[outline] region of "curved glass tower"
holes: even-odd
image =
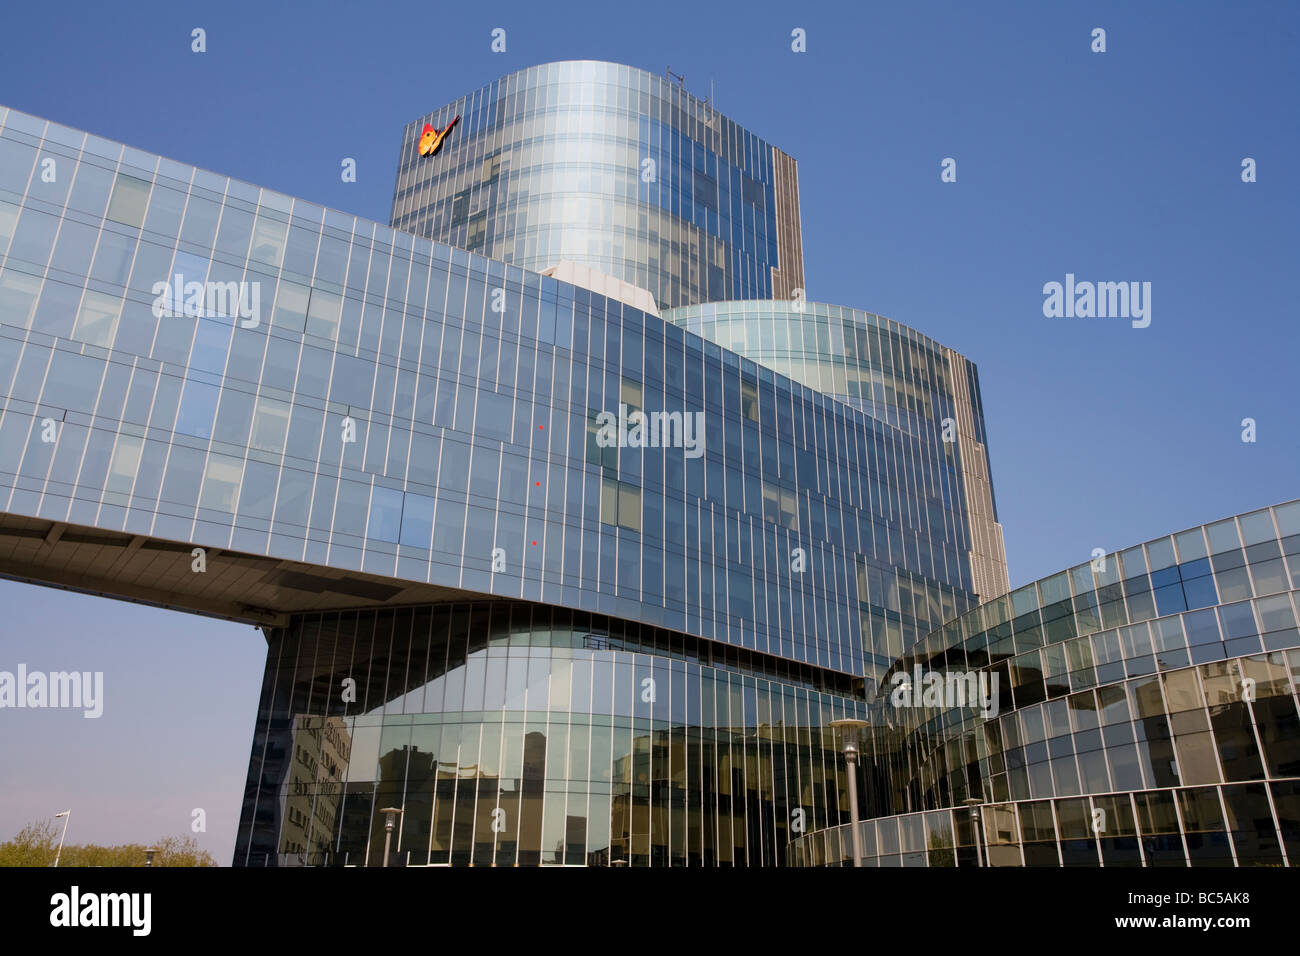
[[[962,614],[927,636],[891,667],[871,708],[870,744],[863,747],[866,787],[861,828],[867,866],[1087,866],[1294,865],[1300,855],[1300,501],[1292,501],[1146,542],[1042,579]],[[843,826],[795,839],[790,862],[806,865],[850,864],[852,836]],[[996,690],[991,707],[954,706],[936,688],[968,683],[971,673]]]
[[[399,229],[539,272],[565,261],[577,261],[650,292],[661,307],[727,299],[789,297],[804,284],[796,162],[670,80],[629,66],[593,61],[546,63],[510,74],[409,124],[404,133],[391,221]],[[427,161],[416,148],[426,122],[440,128],[460,116],[443,152]]]

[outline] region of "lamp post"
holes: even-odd
[[[853,865],[861,868],[863,855],[859,822],[856,771],[859,751],[859,742],[858,735],[861,728],[868,726],[868,721],[852,718],[845,718],[829,722],[829,726],[841,730],[841,746],[847,767],[853,851]]]
[[[70,819],[71,809],[55,814],[55,819],[62,817],[65,821],[61,836],[59,845],[53,866],[57,868],[61,855],[61,851],[66,835],[67,826]]]
[[[981,844],[981,822],[979,808],[982,802],[978,797],[968,797],[963,802],[970,810],[973,832],[977,854],[977,864],[980,868],[984,866]]]
[[[146,858],[145,867],[152,867],[155,855],[158,852],[156,848],[152,847],[145,848]]]
[[[401,808],[382,808],[380,812],[385,815],[386,819],[385,826],[385,845],[384,858],[382,866],[386,868],[389,864],[389,857],[392,833],[394,826],[396,817],[404,812]]]

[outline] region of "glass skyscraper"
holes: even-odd
[[[0,575],[256,623],[269,643],[235,859],[237,865],[380,865],[385,807],[400,809],[392,860],[407,865],[761,865],[824,861],[849,813],[844,763],[831,719],[871,719],[875,735],[862,771],[862,812],[881,817],[947,807],[965,791],[952,778],[973,727],[945,716],[942,764],[880,704],[895,672],[952,627],[1010,627],[1015,659],[1040,647],[986,608],[1022,606],[1008,590],[976,370],[964,357],[899,324],[862,311],[804,301],[795,162],[663,79],[627,67],[581,62],[524,69],[411,124],[403,138],[391,226],[383,226],[0,107]],[[1018,781],[989,755],[989,800],[1021,800]],[[442,145],[421,155],[426,122]]]
[[[651,292],[660,308],[728,299],[791,298],[804,283],[796,162],[669,79],[627,66],[593,61],[546,63],[510,74],[409,124],[404,133],[391,221],[396,228],[538,272],[565,260],[580,262]],[[425,122],[441,128],[460,116],[443,152],[427,162],[416,149]]]

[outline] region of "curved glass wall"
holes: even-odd
[[[954,370],[949,367],[948,348],[892,320],[865,311],[818,302],[753,300],[700,304],[671,309],[661,315],[666,320],[826,395],[831,395],[911,434],[938,434],[943,419],[955,416]],[[956,373],[965,376],[979,406],[978,377],[973,364],[963,359]],[[976,438],[986,445],[982,412],[975,420]]]
[[[970,611],[927,636],[890,668],[871,707],[873,724],[866,771],[879,789],[862,801],[865,816],[939,809],[942,821],[951,809],[961,829],[968,799],[979,801],[983,819],[981,839],[992,865],[1104,865],[1291,864],[1300,852],[1300,629],[1300,501],[1293,501],[1149,541],[1035,582]],[[980,673],[997,689],[992,716],[936,698],[911,707],[906,689]],[[828,836],[808,834],[793,854],[794,860],[836,862]]]
[[[663,319],[824,394],[830,395],[904,432],[940,444],[959,471],[964,511],[970,522],[973,589],[986,600],[1009,590],[1002,530],[998,518],[976,366],[957,353],[897,322],[861,310],[801,300],[783,301],[737,301],[686,306],[664,312]]]
[[[547,63],[512,73],[409,124],[404,134],[391,220],[394,227],[538,272],[565,260],[577,261],[649,291],[661,307],[732,298],[787,296],[803,284],[796,163],[666,78],[627,66],[593,61]],[[417,144],[426,121],[441,129],[456,116],[462,117],[436,156],[420,157]]]
[[[846,783],[828,720],[865,713],[865,703],[833,691],[842,676],[648,627],[516,601],[302,616],[272,633],[235,865],[382,865],[385,806],[404,810],[393,838],[391,865],[781,865],[791,834],[847,820]]]
[[[1300,856],[1300,780],[1287,780],[1119,793],[1072,798],[985,804],[974,817],[968,810],[943,810],[861,821],[863,865],[875,867],[1082,866],[1291,866]],[[795,837],[789,849],[788,866],[852,866],[851,824]],[[1095,829],[1097,821],[1107,824],[1104,830]]]

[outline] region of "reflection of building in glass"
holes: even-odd
[[[293,722],[294,728],[291,764],[285,785],[284,811],[280,851],[283,863],[324,861],[330,853],[338,827],[337,816],[350,755],[350,738],[345,721],[339,717],[321,717],[296,715]]]
[[[702,665],[710,645],[651,628],[539,605],[498,601],[309,616],[272,636],[269,681],[293,698],[292,676],[305,656],[319,651],[321,633],[350,633],[345,653],[351,667],[369,674],[375,698],[358,696],[357,716],[341,716],[353,740],[337,857],[324,862],[379,862],[383,821],[374,809],[390,805],[405,809],[394,848],[401,862],[473,865],[630,863],[634,865],[739,865],[780,862],[796,816],[810,828],[848,812],[838,796],[841,781],[833,739],[824,727],[837,701],[852,701],[852,678],[808,669],[777,679],[778,661],[744,651]],[[591,635],[602,634],[619,650],[590,650]],[[378,713],[390,697],[404,702],[403,712]],[[260,866],[266,852],[254,841],[248,852]],[[394,655],[393,634],[404,635],[402,652]],[[355,709],[341,702],[325,706],[338,712]]]
[[[981,859],[993,866],[1084,866],[1293,865],[1300,857],[1300,630],[1300,500],[1153,540],[1040,580],[971,610],[931,633],[899,659],[881,684],[885,696],[896,673],[990,671],[999,677],[999,713],[987,721],[968,709],[917,708],[890,714],[896,729],[877,731],[875,752],[891,754],[892,771],[882,783],[890,795],[862,825],[868,865],[975,866]],[[851,836],[842,825],[801,836],[791,846],[792,863],[840,865],[851,860]],[[982,828],[973,826],[966,799],[978,800]],[[872,714],[882,714],[888,704],[878,698]]]

